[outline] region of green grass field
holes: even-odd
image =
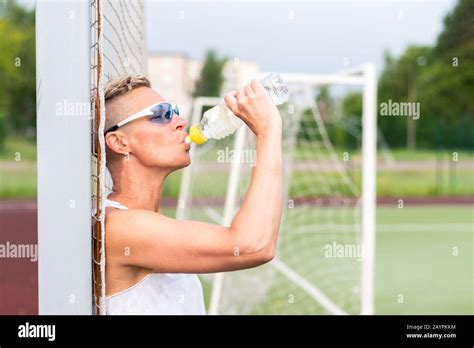
[[[0,199],[32,198],[36,198],[37,192],[36,148],[35,142],[12,137],[7,137],[5,144],[5,148],[0,153]]]
[[[450,196],[474,196],[474,165],[453,170],[448,168],[436,171],[434,167],[415,170],[379,170],[377,174],[377,193],[379,197],[417,197]],[[4,151],[0,152],[0,199],[25,198],[36,198],[37,193],[36,146],[34,142],[11,137],[6,140]],[[313,169],[315,176],[312,180],[312,195],[327,195],[334,191],[350,195],[346,185],[340,185],[341,179],[336,172],[325,172],[320,175]],[[197,183],[195,195],[218,196],[225,190],[227,183],[227,173],[220,171],[208,176],[201,176],[202,182]],[[433,160],[438,156],[448,161],[453,151],[446,151],[438,152],[426,150],[409,151],[403,150],[395,150],[391,153],[396,160],[413,162]],[[178,198],[182,170],[169,176],[164,187],[164,196],[172,198]],[[361,175],[360,170],[348,171],[348,175],[354,183],[355,187],[360,190]],[[458,151],[459,161],[467,160],[474,161],[474,152]],[[304,183],[307,173],[296,171],[294,187],[298,187],[299,182]],[[296,149],[296,159],[307,159],[308,152],[303,149]],[[323,152],[314,154],[314,149],[310,149],[315,156],[319,159],[328,159],[327,152]],[[351,158],[357,161],[360,156],[359,151],[354,151]],[[209,153],[209,161],[216,161],[216,153]],[[344,151],[336,149],[336,154]],[[382,159],[380,152],[378,157]]]
[[[402,208],[383,206],[378,207],[377,218],[375,279],[375,305],[377,314],[474,314],[473,299],[474,289],[472,281],[473,263],[474,207],[465,206],[452,206],[406,206]],[[291,236],[283,230],[279,242],[285,245],[279,256],[295,271],[315,284],[341,307],[351,309],[356,307],[347,298],[352,296],[345,290],[349,284],[357,279],[353,273],[355,263],[351,261],[324,259],[321,246],[334,240],[343,240],[335,231],[347,231],[354,221],[351,213],[338,211],[334,208],[310,207],[295,213],[301,221],[321,221],[325,227],[317,237],[293,230]],[[272,281],[274,283],[250,313],[286,313],[295,314],[324,313],[320,306],[299,287],[278,272],[273,272]],[[244,286],[246,277],[239,280],[235,272],[231,276],[241,283],[243,293],[250,292],[249,296],[243,294],[244,300],[255,301],[255,284],[250,283]],[[211,287],[208,278],[203,278],[203,283],[208,303]],[[254,276],[268,276],[268,271],[260,272],[256,270],[248,279],[259,279]],[[201,220],[210,220],[204,215],[196,214],[193,218]],[[294,296],[295,302],[289,306],[288,295]],[[265,280],[259,286],[267,286]],[[346,241],[350,242],[351,238],[347,236]],[[330,221],[336,221],[331,226]]]
[[[473,314],[474,289],[473,284],[473,262],[474,208],[467,206],[450,206],[422,207],[418,206],[406,207],[402,209],[383,207],[378,208],[377,218],[376,275],[375,281],[376,297],[376,312],[380,314]],[[403,295],[403,303],[399,303],[399,295]]]

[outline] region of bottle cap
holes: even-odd
[[[202,144],[206,142],[207,138],[205,137],[199,124],[194,124],[196,125],[191,126],[189,132],[189,134],[185,141],[188,142],[188,137],[190,142],[193,142],[197,144]]]

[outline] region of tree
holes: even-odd
[[[439,113],[439,126],[442,130],[442,140],[445,146],[474,149],[474,27],[473,23],[474,11],[474,2],[470,0],[459,0],[453,10],[445,17],[443,30],[439,36],[434,51],[434,62],[420,79],[419,84],[423,92],[419,97],[425,108],[425,112],[432,115]]]
[[[25,9],[12,0],[7,2],[0,16],[0,81],[2,81],[2,87],[0,99],[0,144],[4,141],[7,130],[20,134],[26,134],[28,130],[35,129],[36,119],[35,40],[35,18],[34,11]]]
[[[361,92],[351,92],[344,96],[342,103],[342,113],[344,128],[347,130],[346,133],[344,145],[349,148],[356,148],[360,147],[360,143],[361,139],[360,135],[362,132],[362,125],[363,103],[363,97]]]
[[[379,83],[379,102],[386,102],[390,99],[395,102],[408,102],[413,103],[417,102],[417,97],[418,93],[417,82],[418,78],[429,61],[431,54],[431,48],[426,46],[417,46],[413,45],[408,47],[405,51],[399,58],[395,60],[387,53],[385,59],[386,66],[381,76]],[[407,149],[416,149],[416,124],[413,115],[406,117],[406,138]],[[393,118],[386,118],[380,117],[381,124],[398,122]],[[390,129],[392,125],[386,125],[384,128]]]
[[[434,47],[420,46],[409,46],[401,56],[397,59],[386,53],[385,66],[379,81],[379,102],[383,102],[389,99],[399,102],[419,102],[421,109],[421,117],[415,122],[412,117],[405,118],[399,117],[391,118],[379,117],[379,125],[391,146],[401,146],[405,138],[408,148],[414,148],[415,142],[424,147],[439,147],[441,141],[445,147],[454,148],[474,148],[474,140],[474,68],[474,27],[472,20],[474,16],[474,2],[470,0],[459,0],[451,12],[445,17],[443,30],[440,34]]]
[[[438,57],[447,57],[448,59],[454,55],[459,54],[464,58],[474,58],[473,54],[474,44],[474,25],[473,21],[474,9],[474,2],[471,0],[459,0],[454,9],[445,17],[443,30],[438,37],[435,52]]]
[[[207,53],[201,72],[199,80],[196,82],[195,89],[193,95],[194,97],[201,96],[214,96],[216,97],[220,95],[220,91],[223,83],[223,77],[222,72],[226,59],[224,58],[218,58],[216,52],[210,49]]]

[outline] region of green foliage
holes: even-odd
[[[361,93],[357,92],[353,92],[346,95],[343,100],[342,103],[343,114],[347,116],[360,118],[363,112],[362,97]]]
[[[361,127],[363,108],[362,101],[362,97],[361,93],[357,92],[351,92],[344,97],[342,101],[342,115],[343,119],[341,121],[345,126],[344,137],[344,141],[335,146],[342,146],[348,149],[354,149],[360,147],[361,143],[360,135],[362,131],[362,127]]]
[[[387,53],[385,59],[385,66],[379,81],[378,99],[380,103],[390,100],[398,102],[420,102],[420,118],[414,122],[413,136],[416,136],[417,145],[422,147],[431,148],[474,149],[474,45],[474,3],[470,0],[459,0],[453,10],[445,17],[443,30],[440,34],[434,47],[418,46],[409,46],[397,60]],[[379,125],[390,147],[404,146],[408,141],[409,132],[407,126],[412,119],[408,117],[378,117]]]
[[[300,124],[300,130],[298,134],[298,139],[302,141],[316,141],[321,138],[317,131],[318,128],[317,123],[311,109],[306,109],[303,113],[301,117]],[[334,104],[328,88],[327,86],[321,87],[317,96],[316,97],[316,102],[317,106],[322,118],[326,123],[333,116]]]
[[[35,13],[20,6],[13,0],[7,2],[0,18],[0,81],[2,81],[0,93],[0,144],[4,143],[7,130],[19,134],[28,134],[28,130],[34,129],[36,124],[35,55]]]
[[[465,58],[469,56],[472,60],[472,50],[474,43],[474,24],[473,20],[474,10],[474,2],[471,0],[459,0],[453,11],[446,16],[444,20],[444,31],[439,35],[435,49],[437,56],[450,58],[454,56]],[[470,50],[463,50],[463,47],[470,47]],[[462,54],[458,55],[458,53],[462,53],[462,51],[469,54]]]
[[[7,127],[6,120],[3,114],[0,111],[0,153],[2,153],[4,151],[5,147],[5,142],[7,134]]]
[[[316,103],[330,141],[336,147],[347,149],[354,149],[360,147],[360,141],[362,106],[362,98],[360,93],[350,93],[343,98],[342,103],[339,100],[337,103],[331,95],[328,86],[322,86],[316,98]],[[321,142],[321,134],[313,113],[311,109],[306,109],[301,116],[299,133],[297,138],[300,146],[304,146],[304,142]],[[342,107],[342,113],[338,111]]]
[[[193,95],[194,97],[201,96],[214,96],[216,97],[220,95],[220,91],[223,83],[223,77],[222,72],[226,59],[224,58],[218,58],[216,52],[212,50],[207,52],[205,61],[202,68],[199,80],[196,83],[195,89]]]
[[[393,102],[417,102],[419,94],[418,81],[430,59],[432,48],[424,46],[409,46],[399,59],[394,59],[388,52],[385,57],[385,68],[381,75],[379,82],[378,98],[379,104],[384,102],[387,103],[391,100]],[[408,127],[408,123],[415,121],[410,117],[392,117],[382,116],[378,118],[378,125],[390,146],[402,146],[406,144],[409,136]],[[416,128],[411,136],[416,138]]]

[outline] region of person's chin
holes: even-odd
[[[188,152],[186,160],[185,167],[189,166],[191,163],[191,156],[190,158],[189,154]]]
[[[180,161],[179,164],[179,169],[189,166],[191,163],[191,159],[189,153],[187,153],[182,156]]]

